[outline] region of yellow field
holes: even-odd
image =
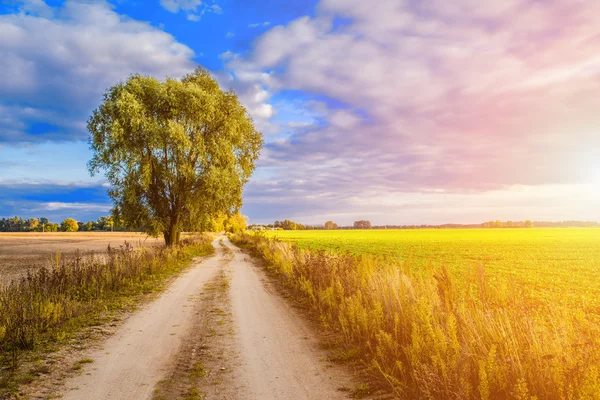
[[[444,265],[457,277],[461,277],[482,265],[492,284],[512,283],[533,298],[555,302],[567,302],[571,305],[600,313],[600,229],[588,228],[536,228],[532,229],[479,229],[375,230],[299,231],[269,231],[267,235],[296,244],[299,248],[337,252],[350,252],[356,254],[364,254],[403,259],[416,272],[422,269],[426,270]]]
[[[400,399],[466,399],[481,400],[504,399],[532,400],[551,399],[600,399],[600,229],[478,229],[469,230],[271,231],[265,234],[240,236],[237,243],[250,247],[267,261],[267,267],[279,275],[314,311],[323,325],[330,330],[343,345],[336,358],[361,360]],[[284,242],[296,243],[300,249],[325,250],[321,252],[299,250]],[[285,242],[268,240],[275,236]]]

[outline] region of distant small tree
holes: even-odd
[[[93,231],[94,229],[94,225],[95,225],[93,221],[88,221],[90,222],[85,223],[83,227],[83,230],[86,231]]]
[[[527,228],[533,228],[534,225],[533,225],[532,221],[528,220],[526,220],[524,225],[526,229]]]
[[[55,223],[48,223],[44,225],[44,231],[47,232],[58,232],[60,228],[60,225]]]
[[[324,229],[329,230],[334,230],[338,228],[338,225],[332,221],[327,221],[324,225]]]
[[[77,221],[72,218],[66,218],[61,224],[61,230],[65,232],[74,232],[78,231],[79,227]]]
[[[28,220],[28,224],[27,229],[32,232],[37,231],[40,226],[40,221],[36,218],[31,218]]]
[[[298,224],[290,220],[286,219],[281,223],[281,227],[285,230],[297,230],[298,228]]]
[[[362,220],[358,221],[355,221],[353,227],[354,225],[354,229],[371,229],[371,222],[367,220]]]

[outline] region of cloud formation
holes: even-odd
[[[387,222],[479,222],[486,219],[518,219],[522,216],[534,219],[572,219],[595,213],[590,199],[598,198],[590,187],[600,184],[600,134],[600,29],[595,20],[600,13],[600,3],[586,0],[560,1],[512,0],[379,0],[373,3],[359,0],[320,0],[314,13],[275,27],[265,21],[248,25],[248,19],[226,28],[241,35],[215,51],[225,68],[213,72],[222,87],[234,89],[267,139],[255,178],[246,191],[246,209],[251,218],[265,221],[293,217],[309,222],[321,222],[327,215],[336,216],[341,224],[368,216],[382,224],[386,215],[395,215]],[[18,13],[0,15],[0,146],[85,139],[85,121],[106,88],[134,73],[178,77],[194,69],[194,51],[161,28],[121,15],[106,1],[68,0],[54,7],[41,0],[18,1]],[[173,13],[194,21],[207,12],[221,13],[217,2],[196,0],[160,0],[165,13]],[[93,203],[83,198],[70,202],[62,198],[27,200],[16,194],[11,198],[3,196],[0,209],[13,210]],[[27,175],[27,167],[0,160],[1,171]]]
[[[175,14],[181,11],[187,14],[187,20],[195,22],[200,21],[202,15],[206,13],[214,13],[218,14],[222,13],[221,7],[213,1],[212,5],[200,0],[160,0],[160,3],[163,8],[168,11]]]
[[[159,77],[171,76],[178,77],[192,70],[195,65],[192,60],[194,53],[189,47],[180,43],[171,35],[147,23],[134,20],[116,13],[108,2],[100,1],[92,2],[67,0],[61,7],[51,7],[40,1],[27,1],[21,7],[21,13],[0,15],[0,68],[3,72],[0,76],[0,142],[21,142],[45,140],[72,140],[86,137],[85,122],[91,110],[100,102],[102,91],[133,73],[150,74]]]
[[[304,196],[332,193],[328,201],[341,202],[350,197],[369,199],[385,194],[428,193],[478,193],[509,188],[515,185],[555,185],[593,182],[600,165],[596,156],[600,147],[600,55],[600,31],[595,16],[600,14],[600,3],[587,1],[564,2],[521,0],[479,2],[474,0],[443,1],[439,0],[416,1],[382,0],[372,3],[356,0],[321,0],[316,17],[301,17],[286,25],[274,27],[256,40],[252,52],[229,62],[229,67],[263,85],[271,93],[289,89],[330,99],[325,124],[291,131],[288,138],[267,144],[262,164],[280,184],[304,181]]]
[[[81,220],[95,220],[100,215],[109,215],[112,204],[106,193],[106,188],[100,183],[78,183],[46,181],[41,182],[0,180],[0,218],[7,218],[15,216],[26,217],[46,217],[55,222],[60,222],[66,218],[71,217]]]

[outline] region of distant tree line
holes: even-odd
[[[323,225],[307,225],[299,223],[287,219],[283,221],[276,221],[272,224],[263,225],[259,224],[252,224],[248,226],[248,229],[255,230],[262,230],[266,229],[277,230],[325,230],[348,229],[371,229],[372,227],[370,221],[366,220],[355,221],[352,226],[341,227],[336,223],[330,220]]]
[[[116,230],[121,231],[126,229],[122,224],[114,224],[112,216],[102,216],[95,221],[79,222],[72,218],[67,218],[59,224],[51,222],[46,217],[24,219],[16,216],[11,218],[4,218],[0,219],[0,232],[54,232],[61,231],[65,232],[88,231],[107,231]]]
[[[46,217],[24,219],[19,217],[5,218],[0,219],[0,232],[73,232],[82,231],[86,232],[95,231],[138,231],[142,232],[147,229],[142,226],[134,229],[127,227],[121,219],[116,220],[111,216],[101,216],[95,221],[81,222],[69,217],[60,223],[52,223]],[[222,231],[235,232],[241,232],[245,230],[247,217],[238,212],[229,215],[222,213],[206,219],[202,221],[201,226],[202,231],[220,232]],[[297,226],[304,228],[304,225],[293,225],[289,220],[286,227]]]
[[[248,225],[248,229],[257,230],[271,229],[280,230],[334,230],[339,229],[343,230],[360,229],[466,229],[489,228],[522,228],[545,227],[600,227],[600,223],[595,221],[563,221],[559,222],[537,221],[526,220],[524,221],[502,221],[498,220],[490,221],[478,224],[449,224],[433,225],[429,224],[413,225],[372,225],[370,221],[366,220],[355,221],[351,226],[341,226],[332,221],[328,221],[323,225],[310,225],[298,223],[287,219],[283,221],[276,221],[272,224],[263,225],[259,224]]]
[[[482,228],[531,228],[534,226],[533,222],[529,220],[516,222],[510,221],[503,222],[499,220],[494,221],[489,221],[482,224]]]

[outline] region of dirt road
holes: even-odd
[[[244,399],[337,399],[348,398],[339,388],[349,388],[355,385],[345,371],[325,361],[328,355],[319,348],[319,342],[313,330],[268,283],[264,273],[256,266],[237,248],[226,239],[225,245],[233,250],[235,267],[231,283],[231,291],[233,314],[242,362],[237,376],[238,382],[245,387]]]
[[[261,270],[225,237],[218,237],[213,243],[218,249],[215,256],[206,259],[178,278],[162,296],[129,318],[101,348],[88,356],[95,361],[80,375],[67,380],[63,398],[68,400],[133,399],[150,399],[158,381],[172,375],[177,351],[182,347],[184,338],[196,332],[190,332],[195,317],[194,308],[190,304],[206,282],[215,277],[219,271],[226,271],[230,278],[231,315],[234,327],[231,337],[220,351],[236,361],[226,368],[232,370],[228,384],[231,388],[206,398],[241,399],[341,399],[349,396],[339,388],[348,388],[357,384],[346,370],[327,362],[327,354],[321,349],[314,330],[270,286]],[[220,249],[220,240],[230,251]]]

